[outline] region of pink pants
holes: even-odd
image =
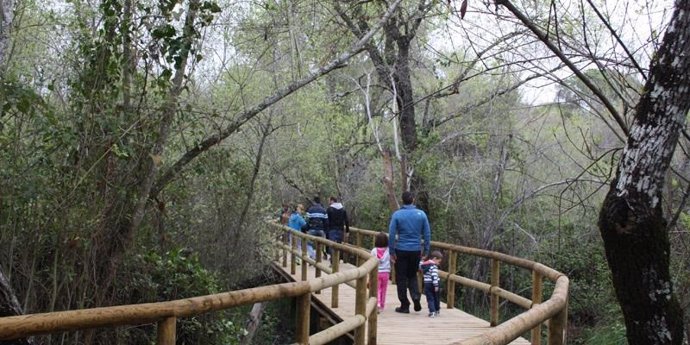
[[[378,309],[383,310],[385,305],[385,301],[387,288],[389,280],[389,272],[379,272],[378,275]]]

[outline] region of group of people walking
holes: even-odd
[[[379,260],[378,275],[378,312],[383,311],[385,307],[387,287],[390,279],[391,265],[395,268],[397,291],[400,306],[395,308],[395,312],[408,314],[411,306],[415,312],[421,311],[421,294],[418,287],[417,272],[421,270],[423,274],[423,292],[427,300],[429,311],[428,317],[436,317],[440,315],[439,284],[438,268],[443,258],[442,252],[430,251],[431,231],[426,213],[414,205],[415,197],[412,192],[407,191],[402,194],[403,205],[392,214],[389,225],[388,234],[381,232],[376,235],[371,254]],[[296,231],[303,231],[310,235],[324,237],[338,243],[346,242],[349,229],[347,214],[342,204],[334,197],[329,197],[329,206],[326,210],[321,204],[319,198],[315,197],[312,206],[306,210],[306,221],[303,217],[304,207],[300,204],[296,205],[289,216],[281,216],[281,222]],[[308,246],[308,255],[315,259],[315,251],[312,246]]]
[[[324,208],[319,197],[314,197],[312,205],[304,213],[304,206],[300,204],[295,205],[291,213],[286,217],[287,208],[284,207],[280,222],[296,231],[301,231],[313,236],[322,237],[337,243],[341,243],[346,240],[349,233],[349,223],[347,213],[345,209],[335,196],[329,197],[329,204],[328,208]],[[312,244],[308,243],[307,250],[310,258],[315,259],[316,252]],[[326,255],[331,255],[330,251],[327,247]],[[297,242],[298,247],[301,247],[301,242]]]

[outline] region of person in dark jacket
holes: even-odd
[[[349,224],[346,210],[336,197],[332,196],[329,199],[329,206],[326,211],[328,220],[328,229],[326,233],[328,239],[337,243],[342,243],[349,233]],[[328,253],[330,256],[331,252],[329,247]]]
[[[325,208],[321,204],[320,199],[317,195],[313,200],[313,204],[308,208],[307,213],[307,234],[309,235],[321,237],[325,238],[326,236],[325,231],[328,227],[328,216]],[[308,247],[309,256],[315,259],[315,251],[312,243],[309,243]]]
[[[392,214],[389,226],[389,249],[391,256],[391,260],[395,265],[397,291],[401,306],[394,310],[400,313],[409,313],[410,301],[407,296],[408,288],[416,311],[422,310],[420,302],[420,294],[418,286],[417,273],[423,252],[426,256],[430,250],[430,242],[431,232],[429,223],[426,213],[414,205],[414,196],[412,192],[407,191],[402,194],[403,206]],[[422,238],[424,249],[422,254]]]

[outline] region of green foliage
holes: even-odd
[[[580,337],[581,341],[573,342],[575,344],[598,345],[627,345],[626,330],[624,324],[618,322],[586,330]]]
[[[187,250],[173,249],[161,255],[152,251],[143,255],[139,254],[129,258],[119,278],[117,287],[121,300],[130,303],[144,303],[166,301],[210,294],[219,293],[221,289],[218,276],[204,268],[196,255],[191,255]],[[181,344],[238,344],[239,338],[245,334],[245,330],[239,326],[237,321],[242,317],[237,310],[232,310],[178,319],[177,341]],[[153,333],[126,330],[118,336],[126,340],[127,344],[146,344],[152,341]]]
[[[6,79],[0,81],[0,132],[3,129],[2,118],[6,116],[15,116],[21,114],[21,115],[32,116],[39,110],[47,110],[47,105],[40,96],[32,89],[26,87],[22,84]]]
[[[603,245],[595,228],[588,233],[574,225],[563,225],[560,245],[544,244],[543,249],[535,259],[566,274],[570,278],[568,319],[574,326],[570,336],[574,344],[592,344],[586,339],[592,335],[593,330],[599,330],[605,334],[601,336],[601,344],[605,344],[606,339],[613,340],[618,334],[621,326],[622,316],[620,309],[615,299],[609,270],[604,255]],[[610,344],[618,344],[617,341]]]

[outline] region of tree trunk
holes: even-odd
[[[261,318],[265,307],[265,303],[255,303],[253,306],[249,315],[249,319],[245,328],[247,332],[246,335],[242,336],[240,340],[240,345],[247,345],[252,344],[253,339],[260,326],[261,322]]]
[[[423,20],[434,5],[434,1],[419,0],[410,12],[402,10],[394,16],[384,27],[384,42],[379,44],[368,44],[365,48],[376,70],[380,84],[387,86],[394,96],[403,147],[403,151],[400,164],[403,177],[402,189],[407,191],[409,182],[409,190],[416,193],[416,205],[427,212],[429,209],[428,194],[425,190],[423,178],[414,173],[414,155],[418,145],[417,123],[415,117],[415,101],[409,65],[410,61],[410,44],[415,37],[418,29]],[[361,7],[353,8],[354,17],[350,17],[336,2],[336,9],[349,28],[356,36],[361,37],[363,32],[368,28],[367,17]],[[357,19],[357,25],[353,19]]]
[[[385,187],[385,191],[389,207],[392,213],[399,208],[399,204],[397,200],[397,194],[395,191],[395,186],[393,176],[393,167],[390,150],[382,150],[384,169],[383,183]]]
[[[669,255],[670,249],[666,224],[661,206],[663,185],[678,139],[679,133],[685,124],[685,118],[690,107],[690,76],[687,72],[690,67],[690,0],[676,1],[676,8],[660,48],[651,66],[650,77],[646,83],[644,93],[636,108],[635,117],[626,146],[618,166],[617,174],[605,199],[599,216],[599,225],[617,297],[622,309],[626,324],[628,341],[631,345],[666,344],[681,344],[683,340],[683,315],[673,291],[669,267]]]
[[[10,42],[10,29],[12,24],[13,16],[14,4],[14,0],[0,0],[0,70],[4,71],[4,67],[3,67],[6,63],[8,58]]]
[[[84,269],[93,275],[94,288],[93,297],[96,306],[101,306],[109,303],[110,297],[114,294],[111,290],[113,281],[119,262],[130,246],[135,235],[144,218],[154,180],[159,170],[160,158],[162,156],[178,105],[178,99],[184,88],[185,75],[188,59],[191,49],[183,49],[165,102],[160,111],[160,122],[156,140],[147,151],[141,154],[142,159],[138,168],[141,174],[127,194],[114,196],[112,203],[105,211],[103,227],[94,233],[92,237],[93,248],[90,259]],[[199,0],[191,0],[183,28],[184,46],[191,48],[196,38],[196,32],[194,27],[199,9]],[[89,343],[87,335],[85,343]]]

